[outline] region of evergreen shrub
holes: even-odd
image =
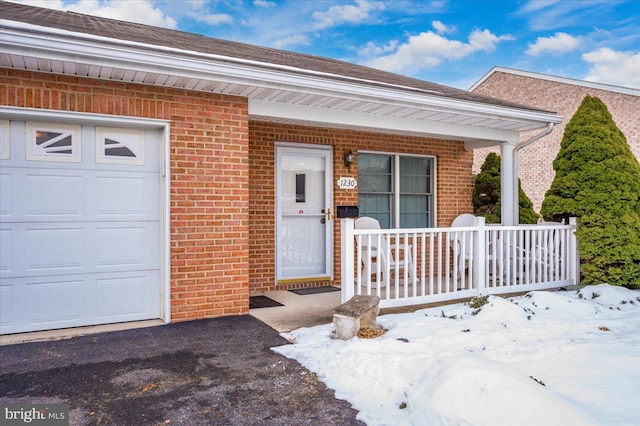
[[[481,172],[474,178],[473,202],[475,215],[486,217],[486,223],[501,223],[501,197],[500,156],[494,153],[489,153],[481,167]],[[535,224],[540,216],[534,211],[532,202],[522,189],[520,179],[518,180],[519,194],[519,222],[522,224]]]
[[[577,111],[566,126],[559,152],[553,163],[556,174],[543,202],[541,213],[545,219],[556,221],[573,216],[580,218],[576,234],[581,262],[582,284],[606,283],[640,289],[640,165],[631,150],[624,135],[616,125],[605,104],[598,97],[586,96]]]

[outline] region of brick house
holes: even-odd
[[[249,313],[249,292],[340,282],[340,235],[335,212],[341,206],[360,206],[360,213],[375,216],[388,227],[445,227],[459,214],[471,211],[473,148],[497,145],[510,154],[521,131],[537,131],[561,121],[554,113],[331,59],[259,47],[149,26],[0,1],[0,69],[1,247],[0,322],[2,334],[159,318],[166,322]],[[344,159],[349,151],[356,156],[350,165]],[[504,202],[504,209],[513,212],[513,203]],[[514,183],[505,172],[506,186]],[[503,154],[506,169],[511,157]]]
[[[519,157],[519,173],[524,191],[533,201],[535,210],[539,212],[545,194],[550,186],[555,174],[552,163],[558,153],[566,124],[575,113],[578,107],[586,95],[596,96],[606,104],[617,125],[625,135],[633,153],[640,160],[640,90],[543,74],[500,67],[495,67],[470,88],[471,92],[522,103],[542,109],[555,111],[564,118],[563,123],[559,124],[549,135],[545,136],[534,145],[523,149]],[[489,152],[497,152],[495,148],[482,148],[474,151],[474,173],[479,173],[481,166]]]

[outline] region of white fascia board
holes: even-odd
[[[443,122],[437,122],[425,120],[419,120],[371,114],[353,111],[348,111],[264,101],[249,99],[249,115],[274,117],[279,119],[312,122],[328,125],[337,125],[369,128],[373,131],[378,130],[408,132],[445,139],[460,140],[472,140],[501,142],[508,141],[518,141],[518,131],[494,129]]]
[[[490,71],[485,74],[468,89],[469,92],[474,92],[474,90],[478,87],[492,75],[496,72],[500,70],[500,67],[495,66],[497,67],[493,67]]]
[[[0,31],[0,40],[3,53],[39,57],[48,59],[158,73],[169,73],[178,76],[300,92],[349,99],[415,107],[437,111],[448,111],[471,115],[537,123],[542,127],[550,122],[559,123],[563,119],[555,114],[486,104],[431,95],[427,93],[415,93],[400,89],[361,80],[338,81],[326,75],[289,67],[279,67],[273,64],[242,61],[232,58],[174,49],[162,49],[158,46],[127,43],[120,40],[89,38],[78,38],[75,32],[73,38],[60,34],[34,33],[3,27]],[[42,31],[43,27],[35,27]]]

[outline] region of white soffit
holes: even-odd
[[[371,82],[345,79],[311,71],[184,51],[96,37],[79,38],[77,33],[58,30],[45,33],[41,27],[16,22],[17,27],[34,27],[30,32],[19,28],[7,28],[8,21],[3,20],[0,30],[0,67],[154,85],[245,97],[249,99],[250,119],[279,122],[435,136],[452,139],[480,141],[484,143],[517,140],[517,132],[540,129],[550,122],[558,123],[563,119],[555,114],[479,103],[432,95],[427,92]]]
[[[496,141],[517,141],[519,132],[507,130],[478,127],[469,125],[422,119],[416,119],[351,111],[288,104],[254,100],[249,101],[249,114],[253,120],[326,127],[345,128],[367,131],[373,131],[444,138],[455,140]],[[456,117],[450,114],[451,118]]]

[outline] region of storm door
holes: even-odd
[[[331,148],[312,148],[284,145],[276,147],[276,225],[277,281],[281,282],[331,279],[333,250],[332,243],[333,234],[332,199],[332,165]]]

